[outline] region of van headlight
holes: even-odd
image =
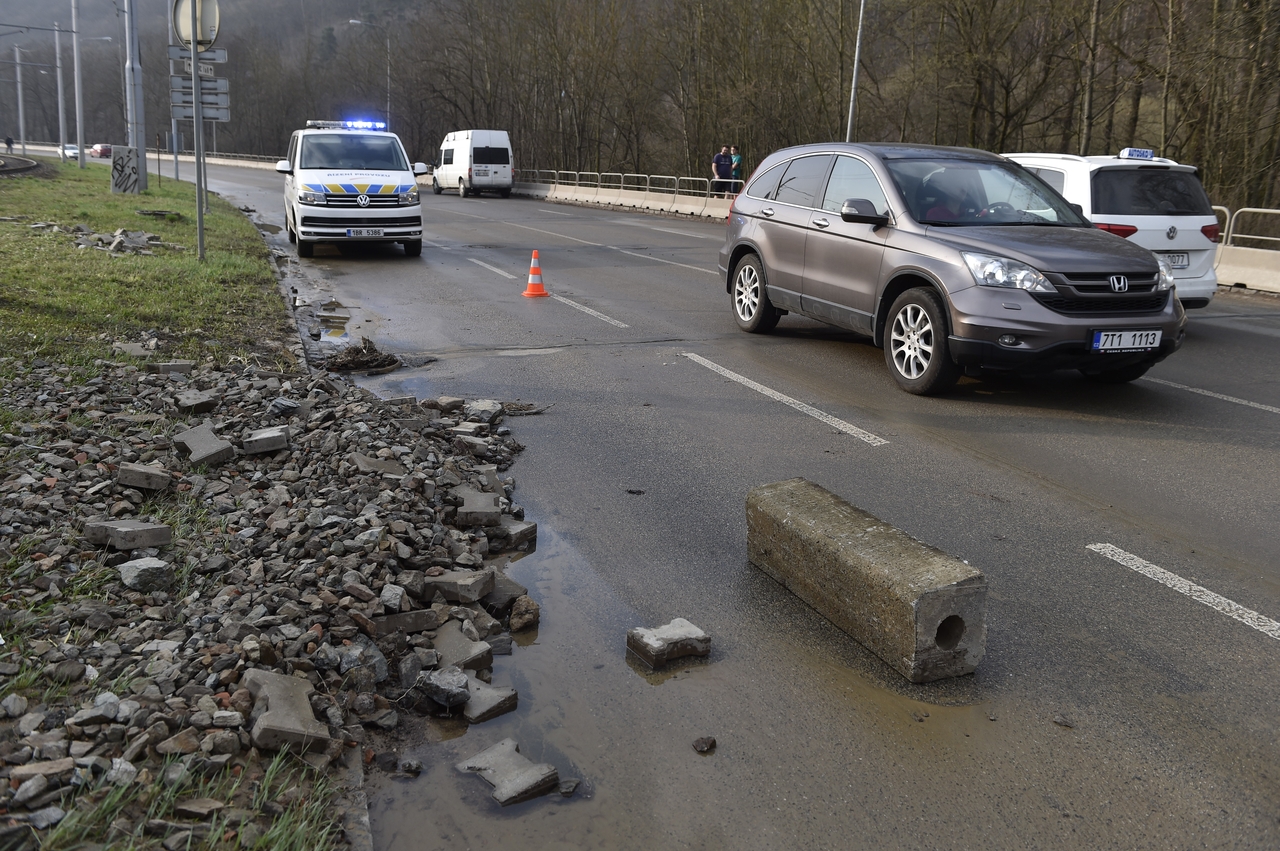
[[[1172,288],[1175,283],[1172,267],[1166,259],[1157,255],[1156,259],[1159,267],[1159,282],[1157,287],[1159,291],[1166,291]]]
[[[419,189],[414,185],[409,191],[399,193],[398,198],[400,205],[415,205],[419,203]]]
[[[316,192],[309,190],[300,190],[298,194],[298,200],[300,204],[315,205],[327,205],[326,195],[320,192]]]
[[[981,286],[1021,289],[1032,292],[1056,293],[1056,289],[1039,271],[1018,261],[1003,257],[967,252],[961,253],[977,284]]]

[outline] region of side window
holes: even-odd
[[[1045,168],[1035,168],[1030,170],[1057,192],[1062,195],[1065,185],[1065,172],[1053,169]]]
[[[441,150],[441,165],[453,165],[453,149],[446,148]]]
[[[292,134],[290,140],[287,157],[288,161],[292,164],[296,166],[296,156],[298,145],[298,134]]]
[[[787,164],[783,163],[771,168],[754,179],[746,189],[746,194],[750,197],[766,200],[773,200],[774,196]]]
[[[870,202],[878,215],[888,215],[888,206],[887,199],[877,178],[868,165],[859,159],[847,156],[838,156],[830,178],[822,204],[822,209],[839,214],[846,199],[864,199]]]
[[[790,162],[777,190],[775,197],[775,201],[807,207],[812,206],[831,159],[829,155],[817,155],[798,158]]]

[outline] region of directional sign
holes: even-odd
[[[218,63],[227,63],[227,50],[223,48],[213,48],[199,51],[198,59],[205,62]],[[168,45],[168,58],[175,61],[192,58],[190,50],[184,47],[176,45]]]
[[[199,44],[202,48],[212,45],[215,41],[218,33],[220,16],[217,0],[174,0],[172,7],[172,20],[174,31],[179,41],[185,45],[191,45],[192,11],[191,4],[195,1]]]
[[[230,103],[229,94],[214,92],[201,92],[200,101],[203,107],[229,107]],[[194,94],[190,91],[171,91],[171,104],[189,105],[194,103]]]
[[[207,77],[201,77],[200,82],[202,92],[229,92],[228,78]],[[171,91],[192,91],[192,80],[190,76],[171,75],[170,79]]]
[[[213,121],[230,122],[229,108],[223,107],[210,107],[202,106],[202,119],[206,121]],[[194,105],[171,105],[171,118],[179,120],[194,120]]]
[[[211,77],[215,76],[214,63],[199,62],[199,75],[203,77]],[[183,70],[188,77],[191,75],[192,67],[191,59],[182,59]]]

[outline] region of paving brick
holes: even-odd
[[[129,462],[122,462],[117,469],[116,482],[122,486],[157,491],[166,489],[171,481],[171,475],[166,469]]]
[[[534,764],[519,753],[518,745],[514,739],[508,738],[455,765],[458,771],[477,773],[493,787],[492,797],[503,806],[528,800],[550,791],[558,786],[559,781],[557,769],[551,764]]]
[[[172,542],[172,529],[167,525],[132,520],[93,522],[86,524],[84,531],[85,538],[96,546],[108,545],[118,550],[131,550],[141,548],[157,548],[167,546]]]
[[[189,390],[176,395],[175,402],[179,412],[185,414],[201,414],[213,411],[218,405],[220,401],[219,395],[210,391]]]
[[[213,466],[220,465],[234,458],[234,448],[230,442],[223,440],[216,435],[209,424],[203,424],[175,436],[172,441],[178,449],[188,455],[190,463],[194,466],[204,465]]]
[[[688,656],[706,656],[710,654],[711,641],[710,636],[690,622],[682,618],[676,618],[667,624],[653,629],[638,627],[627,632],[627,648],[635,653],[651,668],[660,668],[671,660]]]
[[[150,362],[145,365],[145,371],[154,374],[165,374],[176,373],[189,374],[193,369],[195,365],[195,361],[183,360],[178,361],[158,362]]]
[[[483,527],[499,525],[502,517],[497,495],[463,488],[455,488],[454,495],[462,497],[464,504],[457,508],[456,522],[459,527],[481,526]]]
[[[422,594],[414,594],[413,588],[409,588],[411,595],[416,596],[420,599],[433,600],[437,591],[449,601],[467,603],[476,602],[494,589],[494,571],[490,568],[478,571],[447,571],[438,576],[424,576],[422,583]]]
[[[387,404],[400,406],[417,404],[417,397],[410,395],[403,396],[392,397],[382,400]]]
[[[508,534],[508,547],[514,547],[531,542],[536,542],[538,528],[536,523],[532,521],[518,520],[510,515],[502,515],[500,525]]]
[[[288,426],[275,426],[254,431],[242,440],[242,448],[246,454],[257,454],[278,451],[289,447],[290,432]]]
[[[467,681],[470,697],[463,709],[464,716],[469,723],[478,724],[516,709],[518,701],[518,692],[512,688],[489,685],[468,674]]]
[[[400,631],[409,635],[439,628],[442,620],[440,613],[433,609],[423,609],[408,612],[404,612],[372,618],[378,637],[384,637]]]
[[[759,486],[747,495],[748,559],[913,682],[925,682],[974,672],[985,652],[987,579],[979,570],[914,538],[803,478]]]
[[[461,436],[479,437],[487,434],[488,430],[488,425],[484,423],[463,422],[448,429],[449,433],[454,435]]]
[[[347,460],[356,466],[358,472],[364,474],[375,473],[382,473],[402,476],[406,474],[404,467],[396,461],[367,456],[360,453],[350,453]]]
[[[259,669],[250,669],[242,676],[241,686],[248,689],[255,699],[255,713],[258,702],[265,701],[267,709],[258,718],[251,732],[252,743],[260,749],[275,750],[288,746],[296,750],[323,749],[329,742],[328,727],[315,719],[309,700],[313,688],[307,680],[269,672]]]
[[[483,641],[472,641],[464,636],[461,631],[461,624],[456,620],[450,620],[438,629],[436,637],[433,642],[434,648],[439,654],[441,667],[455,666],[465,669],[478,670],[492,666],[492,654],[490,645]]]

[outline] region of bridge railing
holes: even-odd
[[[522,195],[579,203],[631,208],[681,214],[694,217],[723,218],[727,216],[732,197],[742,190],[743,181],[714,182],[706,178],[685,176],[516,169],[513,173],[514,193]]]

